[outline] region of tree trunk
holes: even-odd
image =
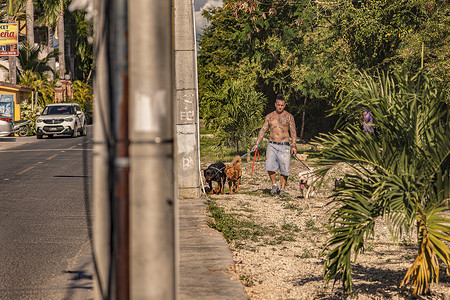
[[[60,10],[61,8],[60,14],[58,18],[58,27],[59,49],[59,79],[64,79],[65,71],[65,38],[64,17],[64,13],[63,0],[60,0]]]
[[[27,35],[27,39],[28,43],[32,46],[34,46],[34,11],[33,0],[27,0],[26,5],[26,23]]]
[[[72,51],[72,47],[70,41],[70,39],[68,39],[66,40],[66,44],[67,44],[65,49],[67,49],[66,52],[67,53],[66,57],[66,61],[68,61],[69,62],[65,64],[68,65],[67,69],[69,70],[68,73],[69,75],[70,73],[70,80],[73,80],[74,72],[74,56]]]
[[[15,84],[17,84],[17,78],[16,61],[16,56],[9,56],[9,79],[10,83]]]
[[[305,96],[304,100],[303,109],[302,118],[302,122],[300,136],[300,140],[303,141],[304,128],[305,124],[306,105],[308,96]]]
[[[53,50],[54,52],[53,38],[54,34],[52,26],[49,25],[48,28],[48,39],[47,43],[48,47],[48,53],[51,53]],[[49,74],[49,79],[52,80],[55,78],[56,70],[56,65],[55,58],[53,57],[49,59],[48,64],[53,71],[54,72],[48,72]]]

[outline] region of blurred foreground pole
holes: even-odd
[[[172,10],[171,1],[149,0],[136,0],[128,2],[129,89],[130,111],[130,204],[130,290],[131,299],[176,299],[175,263],[175,242],[174,209],[176,180],[174,174],[174,125],[173,85]]]
[[[110,131],[111,125],[109,96],[110,98],[110,88],[108,65],[108,41],[107,36],[109,32],[106,22],[107,15],[105,5],[108,0],[98,0],[96,5],[97,13],[94,22],[94,26],[96,34],[94,43],[96,66],[96,74],[94,84],[94,95],[95,99],[93,120],[94,124],[93,181],[94,190],[93,201],[93,225],[94,247],[93,251],[95,255],[96,269],[96,277],[94,290],[95,294],[95,299],[109,299],[110,277],[111,272],[110,265],[112,257],[111,254],[112,249],[111,244],[111,207],[110,198],[112,194],[109,188],[110,184],[110,151],[111,135]]]
[[[127,42],[126,38],[127,26],[127,19],[126,0],[99,0],[96,7],[97,11],[95,22],[96,34],[95,48],[97,69],[94,88],[96,102],[94,106],[94,203],[93,207],[94,221],[94,251],[96,263],[96,284],[95,289],[96,299],[129,299],[129,197],[128,180],[129,174],[128,105]]]
[[[172,18],[172,1],[146,0],[97,0],[95,6],[95,53],[96,65],[94,119],[94,201],[93,205],[94,223],[94,246],[96,273],[95,299],[176,299],[175,221],[174,214],[176,179],[174,173],[174,100]]]
[[[175,115],[177,141],[176,145],[176,165],[178,184],[178,194],[179,198],[199,198],[200,194],[199,151],[199,127],[197,83],[196,50],[195,35],[193,12],[193,0],[173,0],[174,10],[174,54],[175,64],[176,108],[176,117]]]

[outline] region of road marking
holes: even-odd
[[[33,166],[31,167],[30,167],[16,174],[16,175],[20,175],[34,168]]]
[[[46,151],[44,152],[57,151],[62,151],[60,152],[69,151],[83,151],[87,150],[91,151],[94,149],[63,149],[65,150],[59,149],[42,149],[24,150],[16,150],[7,149],[3,150],[0,150],[0,153],[4,153],[5,152],[10,153],[29,152],[39,152]]]
[[[55,155],[49,157],[45,160],[50,160],[58,155],[59,154],[55,154]]]

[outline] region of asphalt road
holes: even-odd
[[[92,291],[92,273],[86,272],[85,264],[80,257],[89,252],[91,215],[90,206],[92,191],[92,136],[88,129],[88,136],[75,138],[65,137],[46,138],[38,140],[34,137],[0,138],[0,299],[75,299],[74,295],[77,290]]]

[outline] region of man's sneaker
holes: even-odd
[[[273,184],[271,189],[270,194],[274,195],[278,193],[278,188],[277,184]]]
[[[289,194],[283,189],[280,189],[280,193],[279,191],[280,196],[285,196]]]

